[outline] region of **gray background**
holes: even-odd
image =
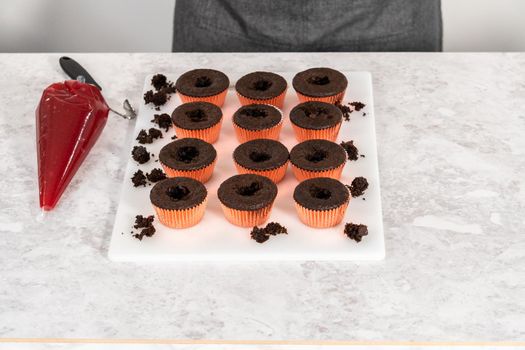
[[[0,52],[92,52],[165,52],[171,50],[172,27],[173,12],[175,0],[89,0],[12,0],[2,2],[2,8],[0,12]],[[525,51],[525,0],[443,0],[444,34],[444,51]]]

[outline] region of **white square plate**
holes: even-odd
[[[350,122],[344,121],[337,142],[352,140],[364,157],[347,162],[340,181],[349,185],[355,176],[365,176],[370,186],[362,197],[351,199],[346,215],[342,223],[335,227],[327,229],[314,229],[303,224],[296,214],[292,195],[297,182],[289,168],[285,179],[277,185],[279,190],[269,221],[276,221],[288,228],[288,235],[273,236],[262,245],[249,238],[251,229],[234,226],[224,218],[216,192],[221,182],[236,173],[231,154],[238,144],[233,128],[231,118],[236,109],[240,107],[235,91],[231,86],[223,109],[223,124],[220,138],[214,145],[218,153],[218,161],[212,179],[205,184],[209,193],[208,206],[203,220],[196,226],[186,229],[169,229],[155,219],[156,234],[151,238],[145,237],[141,242],[130,234],[136,215],[153,215],[154,211],[149,200],[150,186],[134,188],[130,179],[140,167],[145,173],[160,165],[156,160],[162,146],[169,142],[174,134],[173,128],[160,139],[145,147],[156,156],[144,165],[139,165],[129,157],[109,250],[109,259],[117,261],[254,261],[305,260],[382,260],[385,254],[378,169],[371,75],[367,72],[343,72],[347,76],[349,84],[344,102],[361,101],[367,105],[362,111],[352,113]],[[296,142],[287,114],[299,102],[291,85],[294,72],[279,72],[290,84],[283,110],[285,118],[280,140],[290,150]],[[171,113],[181,101],[175,96],[159,111],[155,111],[151,106],[141,105],[136,123],[134,137],[142,130],[155,126],[151,121],[156,113]],[[369,233],[359,244],[342,234],[345,222],[367,224]],[[225,72],[233,82],[247,72],[234,74]],[[151,75],[145,79],[144,92],[151,89]],[[182,72],[175,72],[167,77],[174,81]]]

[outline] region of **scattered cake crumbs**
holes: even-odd
[[[352,110],[349,106],[345,105],[342,104],[341,101],[336,101],[335,104],[341,111],[343,114],[343,119],[346,121],[350,121],[350,115],[353,111]]]
[[[158,129],[154,128],[151,128],[147,131],[149,132],[149,136],[155,139],[163,138],[162,132]]]
[[[154,115],[154,119],[150,121],[160,126],[159,127],[159,128],[164,129],[166,133],[172,127],[172,123],[171,116],[165,113],[161,114],[156,114]]]
[[[151,135],[150,136],[146,130],[142,129],[137,136],[136,140],[141,144],[150,144],[153,142],[153,138]]]
[[[349,141],[344,141],[340,144],[345,150],[347,152],[348,160],[354,160],[352,161],[358,160],[358,155],[359,153],[357,147],[353,144],[353,140]]]
[[[178,138],[177,135],[174,135],[170,138],[173,140],[177,139]]]
[[[168,100],[168,95],[164,92],[160,91],[156,92],[153,92],[153,90],[148,90],[144,95],[144,100],[146,104],[150,103],[157,107],[164,105]]]
[[[159,107],[163,105],[171,98],[171,94],[175,93],[176,91],[175,87],[173,82],[167,80],[166,76],[162,74],[157,74],[152,77],[151,83],[155,90],[148,90],[144,95],[144,100],[146,104],[152,103],[156,108],[156,110],[159,110]]]
[[[356,198],[364,194],[369,185],[367,179],[363,177],[355,177],[350,186],[346,185],[349,189],[351,193],[352,197]]]
[[[133,182],[134,187],[144,186],[145,188],[146,184],[146,177],[143,172],[142,170],[138,170],[138,171],[134,173],[133,177],[131,178],[132,184]]]
[[[360,242],[362,239],[362,237],[368,235],[368,229],[366,225],[361,224],[347,223],[346,225],[345,223],[344,234],[347,236],[351,239],[355,240],[356,242]]]
[[[137,239],[141,240],[145,237],[151,237],[155,234],[156,230],[153,224],[154,220],[154,216],[152,215],[145,217],[141,215],[137,215],[135,218],[135,223],[132,227],[136,230],[141,229],[138,233],[131,231],[132,236]]]
[[[150,173],[146,173],[146,176],[147,180],[153,183],[163,180],[167,178],[165,173],[160,169],[158,168],[154,168]]]
[[[364,103],[357,101],[355,101],[348,104],[353,107],[355,111],[361,111],[366,105]]]
[[[278,234],[286,234],[288,233],[286,228],[278,223],[274,222],[270,222],[263,228],[259,228],[255,225],[250,233],[252,239],[259,243],[263,243],[267,241],[271,237],[269,236],[274,236]]]
[[[151,85],[158,91],[160,90],[167,85],[168,81],[166,76],[162,74],[157,74],[153,76],[151,81]]]
[[[360,157],[365,158],[365,155],[363,154],[361,154]]]
[[[132,152],[131,152],[133,159],[139,163],[139,164],[143,164],[149,161],[150,159],[150,154],[144,146],[134,146]]]

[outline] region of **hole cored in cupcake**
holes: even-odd
[[[190,146],[184,146],[186,147],[182,147],[177,150],[176,159],[179,161],[186,163],[190,163],[196,158],[199,156],[199,151],[196,147]]]
[[[264,118],[268,117],[268,113],[266,110],[259,108],[246,108],[242,110],[242,114],[250,117],[257,118]]]
[[[252,151],[249,155],[249,158],[253,161],[257,163],[266,161],[271,159],[272,158],[271,155],[265,152],[256,151]]]
[[[250,185],[246,186],[240,186],[236,191],[239,195],[244,196],[252,196],[262,189],[262,184],[259,182],[252,182]]]
[[[331,196],[331,191],[325,188],[322,188],[315,185],[314,185],[309,188],[309,192],[312,197],[317,199],[328,200]]]
[[[208,119],[208,115],[201,109],[195,109],[197,110],[193,110],[186,112],[186,116],[193,122],[198,122],[207,121]]]
[[[330,80],[328,76],[312,76],[307,79],[307,82],[311,84],[318,85],[326,85],[330,83]]]
[[[195,82],[195,87],[201,88],[208,87],[211,85],[212,85],[212,81],[209,77],[205,76],[200,76],[202,77],[198,77]]]
[[[260,91],[265,91],[269,89],[272,85],[272,82],[271,82],[267,80],[257,80],[252,84],[252,88],[255,90]]]
[[[309,161],[315,163],[322,161],[328,157],[328,152],[324,150],[320,149],[315,149],[310,152],[311,153],[306,154],[305,158]]]
[[[333,115],[329,113],[329,112],[326,108],[320,107],[309,107],[311,108],[306,107],[302,107],[301,109],[305,114],[308,118],[313,118],[311,119],[320,118],[325,118],[329,119],[333,118]]]
[[[190,190],[186,187],[185,186],[177,185],[178,186],[173,186],[168,188],[166,191],[167,196],[169,196],[172,200],[176,201],[183,200],[188,197],[189,193],[190,195]]]

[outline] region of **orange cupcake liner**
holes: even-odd
[[[346,160],[345,163],[335,168],[321,171],[314,171],[306,170],[296,166],[292,162],[291,164],[293,173],[297,180],[302,181],[313,178],[323,177],[327,177],[339,180],[341,176]]]
[[[296,139],[300,142],[313,139],[323,139],[335,142],[342,124],[340,121],[339,123],[332,127],[317,130],[315,129],[309,129],[303,128],[292,123],[291,122],[295,135]]]
[[[234,162],[236,167],[239,174],[253,174],[265,176],[271,180],[275,183],[280,182],[285,176],[289,160],[288,162],[277,168],[269,170],[255,170],[244,167],[235,161]]]
[[[240,102],[243,106],[251,104],[267,104],[272,105],[278,108],[282,108],[283,107],[287,89],[285,89],[281,94],[273,98],[269,99],[254,99],[246,97],[241,94],[237,92],[237,95]]]
[[[224,103],[227,93],[228,89],[225,89],[224,91],[218,94],[210,96],[204,97],[196,97],[185,95],[177,91],[177,93],[179,97],[183,103],[194,102],[208,102],[217,105],[218,107],[222,107]]]
[[[349,201],[336,208],[328,210],[314,210],[304,207],[296,202],[295,205],[298,215],[301,221],[308,226],[316,228],[327,228],[332,227],[338,224],[343,220]]]
[[[194,207],[186,209],[180,210],[169,210],[160,208],[153,205],[156,213],[157,217],[162,224],[171,228],[175,228],[180,229],[187,228],[195,225],[200,222],[204,215],[207,204],[207,196],[202,203]]]
[[[313,97],[304,95],[296,91],[296,93],[300,102],[315,101],[325,102],[335,104],[335,102],[344,100],[343,99],[346,91],[346,88],[344,91],[338,94],[330,96],[324,97]]]
[[[221,203],[223,210],[225,216],[229,222],[237,226],[246,227],[251,227],[255,226],[260,225],[267,221],[269,217],[273,204],[273,203],[263,208],[256,210],[252,211],[246,210],[238,210],[230,208],[226,206]]]
[[[214,143],[219,139],[220,133],[223,118],[221,118],[219,122],[209,128],[201,129],[185,129],[174,125],[174,127],[177,137],[182,138],[197,138],[205,141],[209,143]]]
[[[251,130],[245,129],[239,126],[233,122],[234,129],[239,142],[242,143],[256,139],[267,139],[278,140],[282,127],[283,123],[281,118],[281,121],[276,125],[272,127],[267,129],[257,130]]]
[[[200,169],[192,170],[178,170],[171,168],[159,161],[167,176],[171,178],[174,177],[189,177],[197,180],[203,183],[207,182],[211,178],[217,159],[215,159],[212,163]]]

